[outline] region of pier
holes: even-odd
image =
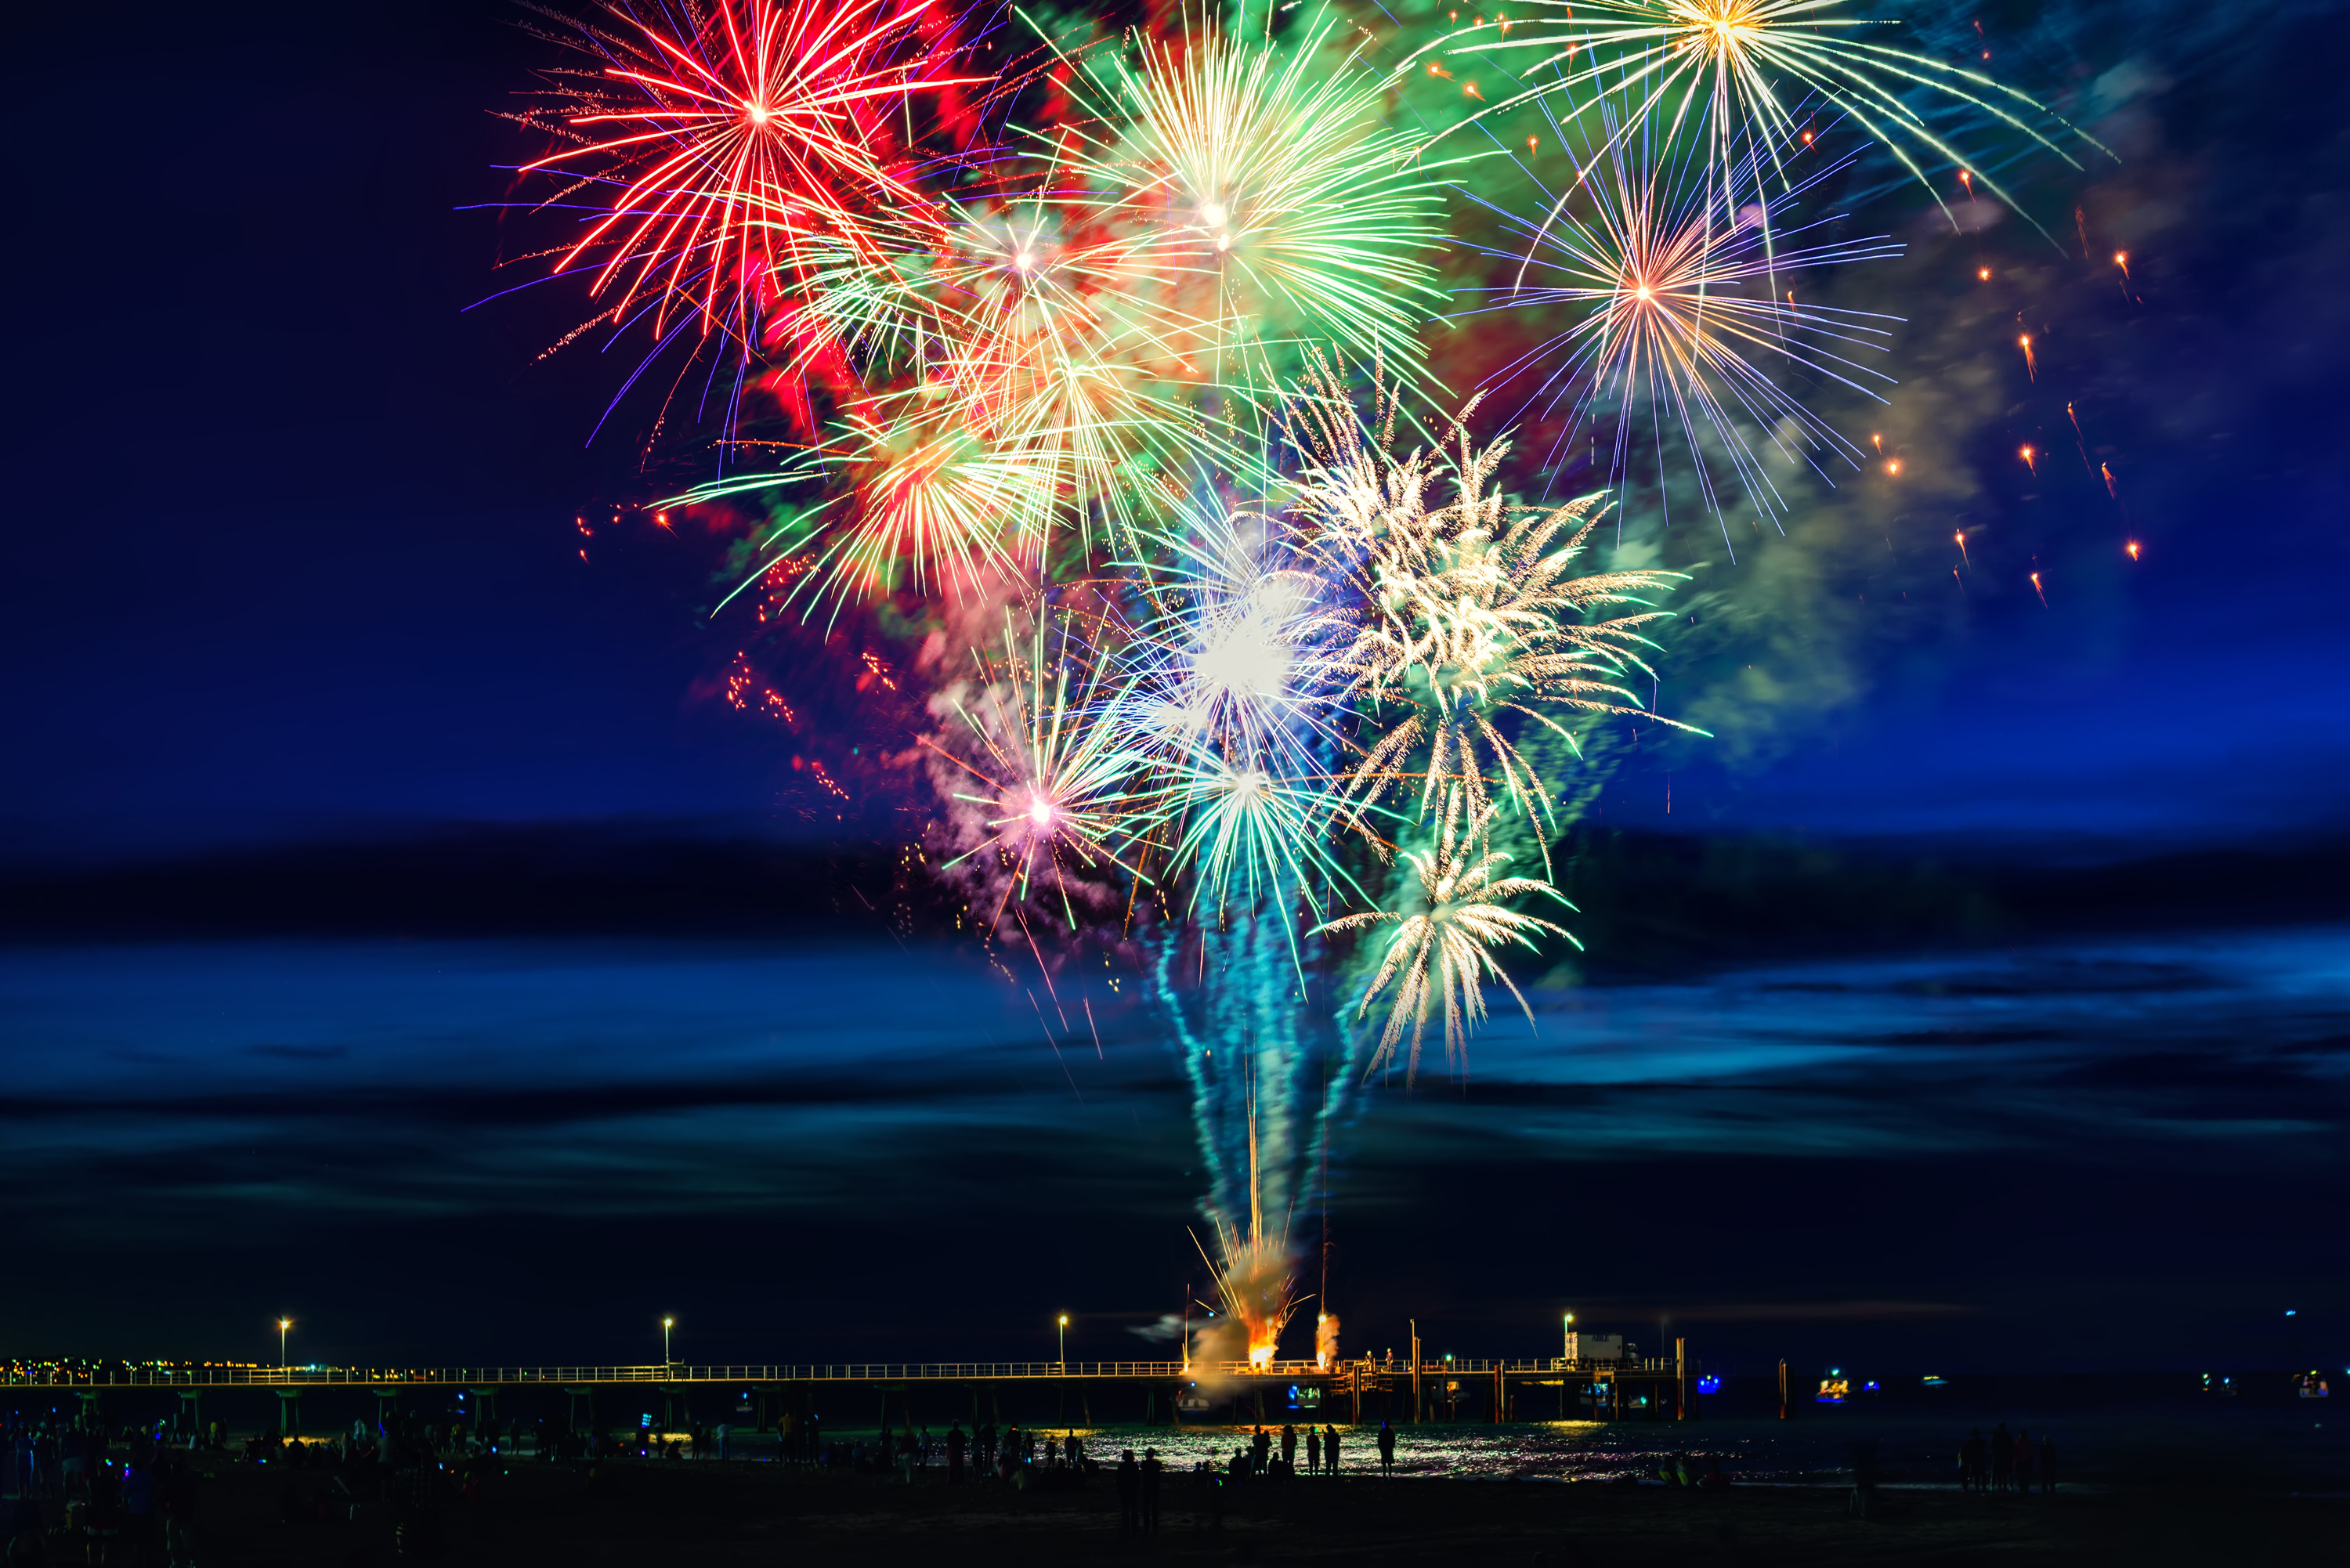
[[[527,1407],[583,1429],[597,1424],[597,1405],[657,1407],[665,1429],[723,1408],[741,1426],[771,1430],[785,1414],[822,1410],[836,1426],[849,1412],[941,1425],[951,1420],[1049,1419],[1052,1424],[1223,1425],[1312,1421],[1344,1425],[1695,1418],[1700,1366],[1678,1343],[1676,1356],[1658,1358],[1361,1358],[1336,1363],[1127,1361],[453,1366],[420,1368],[149,1362],[15,1363],[0,1368],[0,1407],[13,1396],[78,1400],[84,1408],[178,1400],[178,1411],[194,1422],[210,1395],[249,1405],[255,1394],[276,1397],[278,1430],[300,1432],[306,1394],[339,1407],[373,1403],[375,1415],[421,1407],[478,1418]]]

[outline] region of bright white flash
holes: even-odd
[[[1213,627],[1192,662],[1193,678],[1215,696],[1246,700],[1277,699],[1284,696],[1291,671],[1292,649],[1267,617],[1252,612]]]

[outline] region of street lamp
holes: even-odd
[[[1575,1359],[1573,1353],[1573,1329],[1574,1314],[1569,1311],[1563,1315],[1563,1340],[1562,1344],[1563,1358],[1570,1363]]]
[[[1066,1333],[1069,1319],[1066,1314],[1061,1314],[1058,1318],[1060,1356],[1058,1365],[1066,1372]]]
[[[279,1324],[281,1334],[281,1371],[286,1368],[288,1361],[287,1351],[287,1337],[291,1322],[290,1318],[281,1317]]]
[[[673,1317],[664,1316],[661,1322],[664,1348],[664,1366],[674,1365],[671,1350],[671,1333],[674,1324]]]

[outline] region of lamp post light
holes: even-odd
[[[1060,1425],[1066,1428],[1066,1329],[1069,1320],[1068,1315],[1065,1313],[1058,1314],[1057,1323],[1059,1340],[1059,1359],[1056,1365],[1058,1375],[1057,1381]]]
[[[288,1365],[287,1340],[291,1322],[290,1318],[281,1317],[279,1324],[281,1337],[281,1355],[280,1360],[281,1371],[286,1370]]]
[[[671,1355],[671,1334],[674,1324],[674,1317],[665,1316],[661,1321],[664,1352],[664,1368],[673,1365],[673,1358]]]

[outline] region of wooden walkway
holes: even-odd
[[[463,1386],[786,1384],[1097,1380],[1230,1383],[1237,1381],[1338,1383],[1409,1378],[1414,1369],[1407,1359],[1363,1359],[1326,1366],[1311,1361],[1185,1363],[1177,1361],[581,1366],[479,1366],[417,1368],[296,1366],[223,1363],[16,1363],[0,1366],[0,1386],[85,1387],[378,1387],[414,1385]],[[1677,1364],[1669,1358],[1567,1363],[1562,1358],[1424,1360],[1417,1370],[1423,1378],[1557,1376],[1568,1373],[1627,1378],[1675,1374]]]

